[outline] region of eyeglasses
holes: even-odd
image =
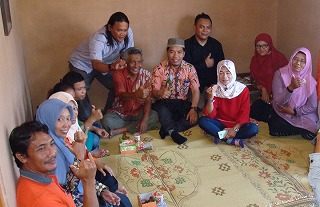
[[[270,46],[266,44],[260,45],[256,44],[258,45],[255,45],[256,49],[261,49],[259,48],[265,49],[269,47]]]
[[[292,59],[294,60],[292,61],[296,62],[300,62],[302,64],[306,64],[306,60],[304,59],[300,59],[296,57]]]

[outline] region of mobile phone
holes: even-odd
[[[226,136],[227,132],[227,130],[221,130],[223,131],[219,131],[218,134],[219,138],[222,139]]]

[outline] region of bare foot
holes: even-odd
[[[127,196],[128,194],[127,190],[123,187],[123,186],[119,188],[116,192],[118,192],[123,194]]]
[[[110,134],[109,138],[113,138],[111,137],[115,136],[119,134],[123,134],[121,133],[127,132],[127,128],[123,127],[121,128],[110,130]]]
[[[99,158],[110,155],[108,150],[106,149],[96,149],[92,151],[91,152],[92,156],[96,158]]]

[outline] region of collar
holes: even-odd
[[[26,171],[22,169],[18,169],[20,170],[20,174],[21,176],[34,181],[44,184],[50,184],[52,182],[52,178],[50,177],[43,176],[32,172],[30,171]],[[48,174],[48,176],[52,176],[52,174]]]

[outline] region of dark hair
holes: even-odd
[[[171,47],[167,47],[166,50],[168,52],[170,48]],[[182,48],[185,53],[185,48],[183,46]]]
[[[69,72],[63,77],[61,81],[62,83],[67,85],[71,85],[74,90],[74,84],[79,82],[84,81],[84,77],[79,73],[72,71]]]
[[[123,13],[121,12],[117,12],[113,14],[112,14],[109,19],[107,24],[105,25],[106,29],[107,39],[108,46],[109,44],[112,48],[114,46],[113,39],[113,35],[112,37],[111,31],[108,30],[108,25],[112,26],[111,27],[117,22],[125,22],[129,24],[129,20],[127,16]],[[126,47],[127,47],[129,39],[127,34],[124,40],[125,46]]]
[[[194,25],[196,25],[200,18],[201,19],[202,17],[202,19],[206,19],[210,20],[211,25],[212,25],[212,21],[209,15],[206,14],[202,12],[202,13],[197,15],[194,21]]]
[[[62,79],[61,81],[54,85],[54,87],[48,91],[47,98],[49,98],[52,94],[62,91],[64,92],[68,90],[69,89],[73,89],[74,91],[74,86],[64,82],[62,82]]]
[[[19,168],[23,167],[23,163],[16,157],[16,153],[20,153],[20,154],[28,156],[28,155],[27,151],[31,141],[36,139],[35,138],[35,134],[39,132],[43,132],[48,134],[48,127],[45,125],[37,121],[28,121],[30,122],[26,122],[15,128],[12,131],[9,138],[10,147],[16,163]]]
[[[134,47],[131,47],[129,48],[121,54],[121,58],[126,61],[128,61],[129,57],[129,55],[136,54],[140,54],[142,57],[142,50],[138,48]]]

